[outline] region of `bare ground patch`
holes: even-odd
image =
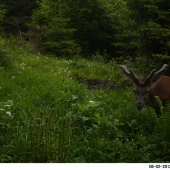
[[[102,89],[100,88],[105,89],[112,90],[117,88],[117,87],[116,83],[108,80],[103,81],[98,79],[89,79],[78,77],[76,80],[80,83],[86,84],[87,89]]]

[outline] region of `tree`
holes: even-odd
[[[0,8],[0,21],[2,21],[4,17],[4,15],[6,11],[7,10],[5,10],[3,5],[1,5]]]
[[[124,59],[126,59],[130,56],[133,56],[135,52],[136,50],[137,52],[137,43],[135,38],[136,38],[134,25],[134,21],[131,16],[131,12],[127,5],[127,4],[126,0],[120,0],[116,1],[114,0],[110,0],[111,5],[111,9],[113,12],[114,18],[116,15],[118,23],[115,25],[115,33],[114,38],[115,36],[115,41],[112,42],[112,45],[116,48],[117,58],[121,58],[123,56]]]
[[[38,4],[37,5],[36,0],[4,0],[0,0],[0,5],[3,5],[7,11],[6,10],[6,14],[4,18],[4,22],[1,24],[3,28],[3,30],[7,33],[11,33],[15,34],[19,32],[18,27],[19,27],[21,31],[25,32],[29,29],[28,28],[26,24],[28,21],[29,23],[32,14],[32,10],[36,8],[37,8]]]
[[[65,14],[66,9],[67,11],[67,1],[63,0],[43,0],[40,4],[40,8],[34,11],[32,18],[33,20],[32,25],[39,27],[39,34],[36,36],[34,33],[34,37],[40,36],[39,37],[39,38],[41,46],[41,50],[45,52],[49,52],[54,54],[59,57],[60,56],[70,56],[76,54],[80,50],[78,46],[74,41],[73,37],[73,33],[76,29],[68,28],[67,27],[67,23],[69,20],[69,16],[68,18]]]
[[[106,52],[115,56],[117,50],[113,43],[116,42],[115,34],[116,30],[116,26],[119,22],[118,17],[114,13],[112,6],[111,0],[103,1],[105,0],[62,0],[58,1],[50,0],[42,0],[42,3],[40,3],[40,8],[33,12],[33,24],[38,26],[41,30],[41,38],[39,38],[41,45],[45,51],[52,52],[56,51],[57,56],[58,55],[57,48],[61,53],[61,49],[73,49],[70,51],[80,51],[79,49],[81,48],[82,53],[86,56],[89,54],[93,54],[99,52],[102,54]],[[77,43],[80,47],[80,48],[75,47]],[[67,48],[64,47],[67,46]]]
[[[69,14],[71,19],[68,23],[68,27],[76,29],[73,36],[76,38],[76,42],[81,46],[83,53],[87,54],[89,53],[91,54],[97,52],[95,51],[99,51],[101,54],[107,51],[107,53],[114,55],[116,54],[116,49],[112,44],[115,40],[115,27],[118,23],[117,17],[114,15],[112,10],[111,9],[111,5],[110,1],[98,0],[70,0],[69,3]]]
[[[129,37],[131,36],[130,41],[126,41],[127,44],[131,44],[135,47],[133,51],[136,56],[145,57],[150,59],[153,61],[157,62],[158,59],[169,59],[170,57],[170,13],[169,8],[170,10],[170,5],[168,0],[137,0],[139,1],[133,0],[127,0],[127,4],[130,11],[130,18],[134,21],[132,25],[131,26],[132,29],[127,30],[130,32]],[[127,52],[127,49],[125,49],[127,46],[123,49]]]

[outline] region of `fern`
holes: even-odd
[[[54,109],[50,109],[48,112],[44,113],[45,112],[40,112],[40,118],[38,118],[32,117],[30,120],[28,134],[30,145],[29,147],[31,152],[31,159],[33,163],[48,162],[54,162],[61,163],[66,162],[68,142],[68,138],[67,121],[65,117],[64,118],[60,118],[58,122],[54,122],[52,118],[53,112],[54,114]]]

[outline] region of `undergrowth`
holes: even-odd
[[[41,54],[33,52],[30,47],[18,42],[14,39],[9,39],[5,40],[1,39],[0,78],[0,133],[0,158],[1,162],[42,162],[85,163],[109,163],[107,162],[115,163],[128,162],[135,163],[170,162],[169,151],[169,127],[168,125],[169,115],[162,114],[161,118],[157,117],[154,110],[148,107],[140,112],[135,109],[135,99],[133,93],[133,83],[127,79],[119,68],[119,65],[114,61],[106,62],[101,59],[92,58],[90,61],[77,56],[71,60],[65,59],[61,59],[51,56],[45,56]],[[87,89],[85,84],[76,82],[77,78],[90,79],[98,79],[102,81],[108,80],[113,82],[116,87],[114,90],[102,89]],[[169,113],[169,108],[166,112]]]

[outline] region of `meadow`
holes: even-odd
[[[145,110],[139,111],[135,108],[135,98],[133,92],[134,84],[124,74],[120,68],[120,64],[113,60],[106,63],[99,54],[92,55],[89,60],[85,59],[78,55],[70,59],[59,58],[49,55],[45,55],[35,52],[27,45],[20,43],[14,39],[0,39],[0,49],[1,49],[0,62],[0,159],[1,163],[33,163],[37,162],[50,163],[149,163],[166,163],[170,162],[170,127],[168,123],[170,119],[169,113],[170,105],[162,109],[162,116],[158,116],[152,108],[146,106]],[[127,62],[128,66],[133,63]]]

